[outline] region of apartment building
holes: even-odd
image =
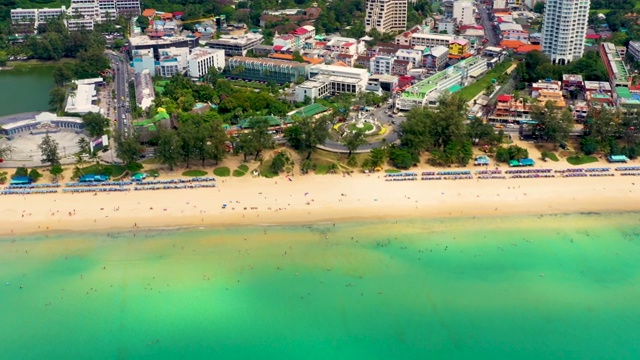
[[[404,31],[407,26],[407,14],[408,0],[366,0],[365,7],[366,7],[365,24],[365,29],[367,32],[375,28],[380,33],[399,31]]]
[[[473,3],[465,1],[455,1],[453,4],[453,17],[459,25],[468,25],[475,24],[474,11],[474,7]]]
[[[584,48],[590,4],[590,0],[548,0],[545,4],[544,19],[542,30],[542,46],[543,52],[549,56],[553,64],[565,64],[581,58],[584,52]]]
[[[436,46],[431,48],[426,48],[423,52],[423,67],[429,71],[429,72],[434,73],[443,70],[446,65],[448,61],[449,55],[449,48],[445,46]]]
[[[450,42],[454,40],[454,36],[448,35],[437,34],[427,33],[416,33],[411,35],[411,46],[415,47],[416,46],[434,47],[437,46],[449,46]]]

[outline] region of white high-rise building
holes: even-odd
[[[475,24],[474,11],[474,7],[473,3],[466,1],[457,1],[453,3],[453,16],[460,25],[468,25]]]
[[[545,7],[544,20],[542,31],[542,44],[543,52],[549,56],[554,64],[565,64],[582,57],[584,51],[584,47],[590,4],[590,0],[547,0]]]
[[[366,6],[365,29],[367,32],[375,28],[380,33],[396,31],[402,31],[406,30],[407,22],[407,14],[408,0],[366,0]]]

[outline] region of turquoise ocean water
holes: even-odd
[[[300,226],[215,229],[183,229],[91,234],[73,233],[0,239],[0,359],[503,359],[640,359],[640,213],[461,219],[438,219]]]

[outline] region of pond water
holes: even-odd
[[[34,67],[23,67],[0,71],[0,116],[33,111],[44,111],[48,110],[49,92],[54,85],[52,74],[54,66],[36,66]]]

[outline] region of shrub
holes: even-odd
[[[580,144],[580,148],[583,153],[587,155],[591,155],[595,153],[598,149],[598,144],[595,139],[592,138],[588,136],[581,139]]]
[[[36,181],[43,176],[41,173],[40,173],[35,169],[31,169],[28,176],[32,179],[31,180],[35,182]]]
[[[135,172],[139,171],[143,169],[143,165],[141,163],[137,162],[134,162],[126,165],[127,170],[131,172]]]
[[[28,172],[27,168],[22,167],[18,167],[13,175],[11,176],[12,178],[17,177],[24,177],[28,176]]]

